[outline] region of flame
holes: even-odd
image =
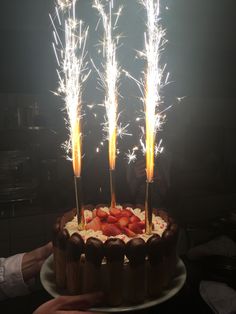
[[[117,126],[113,125],[110,132],[109,141],[109,165],[111,170],[115,170],[116,156],[116,127]]]
[[[82,142],[80,121],[78,120],[76,120],[75,124],[72,129],[72,158],[74,175],[77,177],[80,177],[81,175],[81,152]]]
[[[115,89],[113,91],[113,88],[110,92],[113,94],[113,98],[111,97],[112,95],[109,98],[109,105],[106,107],[109,108],[107,112],[108,114],[108,123],[109,151],[109,164],[110,170],[115,170],[116,158],[116,150],[117,130],[117,103],[115,99],[113,102],[114,97]]]
[[[155,149],[154,151],[155,143],[155,133],[154,129],[155,121],[154,115],[155,117],[155,107],[153,106],[148,106],[147,104],[146,109],[146,113],[145,117],[146,121],[146,170],[147,182],[151,182],[153,181],[154,167],[154,155]],[[147,94],[147,102],[148,104],[149,97]]]

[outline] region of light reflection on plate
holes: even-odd
[[[184,264],[182,260],[178,258],[178,261],[175,275],[173,279],[169,285],[162,293],[158,298],[154,299],[148,299],[144,302],[142,304],[129,306],[130,305],[122,305],[118,307],[101,307],[91,308],[90,311],[111,313],[114,312],[124,312],[140,310],[148,308],[159,304],[173,297],[183,286],[185,282],[186,278],[186,269]],[[53,297],[57,297],[61,295],[66,295],[66,291],[60,290],[56,287],[55,278],[53,268],[53,257],[51,254],[44,263],[41,269],[40,276],[41,282],[46,291]]]

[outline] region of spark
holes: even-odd
[[[164,148],[162,145],[162,138],[156,146],[155,144],[155,155],[156,157],[163,152]]]
[[[72,153],[72,157],[74,172],[76,176],[80,176],[81,166],[81,143],[82,139],[81,124],[81,119],[83,115],[82,110],[82,91],[84,82],[86,81],[90,73],[86,59],[87,52],[85,51],[88,32],[88,27],[84,27],[83,22],[76,19],[75,12],[76,4],[77,0],[57,0],[55,11],[56,22],[50,13],[49,15],[53,28],[53,36],[54,38],[53,47],[59,68],[57,72],[59,83],[57,94],[63,97],[67,114],[66,124],[70,133],[70,138],[64,145],[67,155]],[[64,45],[62,42],[56,24],[63,27],[64,33]]]
[[[185,99],[185,96],[181,97],[177,97],[177,101],[180,102],[184,99]]]
[[[94,107],[94,104],[91,104],[87,105],[87,106],[91,111]]]
[[[132,162],[136,161],[137,159],[136,151],[140,150],[139,149],[136,145],[132,150],[128,150],[128,154],[127,152],[126,156],[128,160],[128,164],[130,164]]]
[[[70,9],[73,4],[73,1],[75,0],[57,0],[57,3],[58,7],[56,7],[62,11],[67,10],[65,9]]]
[[[146,146],[144,141],[142,137],[141,137],[139,141],[140,143],[141,149],[144,155],[146,154]]]
[[[124,126],[120,123],[118,127],[117,128],[117,135],[121,138],[124,136],[132,136],[132,134],[128,132],[128,130],[129,124],[127,124]]]

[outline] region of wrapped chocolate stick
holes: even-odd
[[[85,245],[85,254],[84,273],[83,271],[84,277],[84,287],[83,292],[85,293],[89,293],[93,292],[100,291],[102,290],[101,279],[101,265],[104,255],[104,246],[102,241],[96,238],[91,237],[87,241]]]
[[[78,294],[82,292],[82,285],[81,287],[82,280],[80,277],[80,264],[81,254],[83,253],[84,249],[84,242],[82,238],[78,233],[74,233],[70,238],[67,243],[66,254],[66,284],[67,290],[70,295],[74,295]]]
[[[66,248],[67,242],[69,238],[69,234],[67,230],[65,228],[64,230],[59,232],[57,236],[57,240],[56,241],[57,245],[56,259],[55,263],[56,275],[56,284],[58,288],[63,289],[66,287]]]
[[[128,293],[127,300],[129,303],[136,304],[143,302],[145,299],[146,292],[145,289],[145,267],[146,249],[146,245],[145,241],[141,238],[135,238],[131,240],[126,244],[126,255],[129,260],[129,268],[128,275],[129,273],[128,284]]]
[[[147,268],[147,291],[149,296],[152,297],[158,297],[161,292],[164,286],[165,281],[164,264],[164,248],[162,239],[159,235],[155,234],[153,236],[148,239],[147,244],[148,263]]]
[[[107,298],[109,306],[117,306],[122,303],[123,295],[123,266],[125,251],[125,243],[121,239],[115,238],[109,238],[105,243],[105,255],[107,260],[107,264],[108,278],[109,280],[106,293],[107,293]]]
[[[174,274],[176,267],[177,261],[176,246],[178,238],[178,228],[177,224],[173,223],[171,223],[168,227],[168,229],[164,231],[163,235],[162,236],[164,244],[164,250],[165,248],[164,255],[165,267],[167,276],[166,277],[165,282],[165,286],[167,286]]]

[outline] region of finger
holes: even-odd
[[[39,263],[44,262],[47,257],[52,253],[52,242],[51,242],[47,243],[47,244],[32,251],[29,253],[35,258],[38,264]]]
[[[52,242],[50,242],[48,243],[42,247],[40,248],[39,249],[41,254],[40,254],[42,259],[46,259],[52,252],[52,247],[53,249]]]
[[[78,309],[80,310],[87,309],[95,305],[99,305],[102,301],[104,296],[103,293],[97,292],[99,293],[86,294],[75,296],[62,296],[57,298],[58,309],[64,310],[69,309],[74,309],[72,310]]]

